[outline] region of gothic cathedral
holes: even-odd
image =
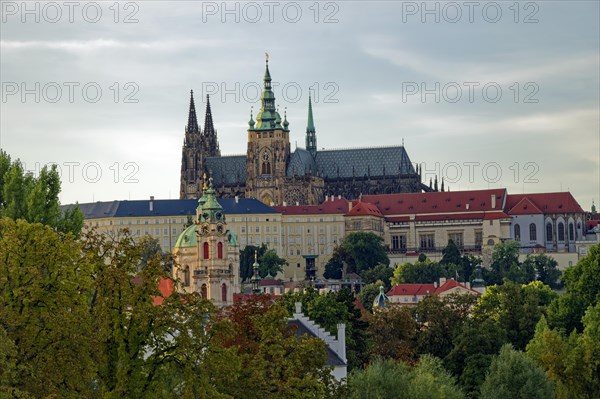
[[[298,204],[308,205],[321,203],[326,195],[340,195],[348,199],[357,199],[360,195],[408,192],[435,191],[433,187],[422,184],[419,168],[413,166],[403,146],[356,148],[336,150],[318,150],[311,97],[308,101],[308,118],[305,136],[305,148],[297,148],[292,152],[290,146],[290,131],[286,111],[282,119],[275,105],[275,96],[272,89],[272,81],[267,58],[265,69],[261,106],[255,121],[251,112],[247,131],[248,143],[246,156],[221,156],[208,96],[204,129],[200,130],[197,122],[193,94],[191,100],[182,154],[180,198],[200,198],[206,175],[213,179],[217,195],[221,197],[238,197],[256,198],[269,205]]]

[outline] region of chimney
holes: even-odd
[[[328,200],[328,195],[326,195],[325,198],[324,202],[327,202]]]
[[[350,211],[353,207],[352,201],[348,201],[348,211]]]
[[[440,287],[444,284],[446,284],[444,283],[448,280],[444,277],[442,277],[439,279],[439,283]]]
[[[469,210],[470,206],[470,205],[468,202],[466,205],[466,210]]]
[[[149,207],[149,211],[152,212],[153,212],[153,206],[154,196],[150,196]]]
[[[302,305],[301,302],[295,302],[295,316],[298,315],[302,315],[302,311],[301,309]]]
[[[295,204],[297,205],[295,206],[299,206],[299,202],[297,200]]]
[[[465,284],[466,288],[471,289],[471,285],[470,282],[465,282]]]
[[[288,205],[287,204],[286,201],[283,201],[283,205],[284,207]]]
[[[238,204],[239,202],[239,196],[235,196],[235,203]]]
[[[341,195],[338,195],[338,199],[341,199]]]
[[[496,207],[496,198],[495,194],[492,194],[491,197],[491,205],[492,209],[495,209]]]
[[[338,330],[337,335],[337,339],[338,343],[337,348],[337,353],[340,358],[345,362],[347,362],[346,353],[345,331],[345,325],[344,323],[340,323],[336,325]]]

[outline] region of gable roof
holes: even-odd
[[[472,214],[486,212],[502,212],[506,196],[506,189],[492,189],[488,190],[459,191],[449,192],[407,193],[373,195],[362,195],[362,202],[369,202],[377,206],[383,215],[430,214],[453,213]],[[492,196],[495,196],[495,206],[492,208]]]
[[[511,207],[510,202],[514,199],[511,199],[511,195],[509,193],[507,200],[507,207],[509,215],[521,215],[544,214],[529,198],[525,196],[521,198],[518,202]]]
[[[514,194],[507,195],[507,209],[512,209],[524,198],[528,199],[537,206],[537,208],[545,214],[554,213],[584,213],[584,211],[575,199],[570,192],[553,192],[551,193]]]
[[[471,289],[462,283],[461,283],[451,278],[447,280],[437,288],[435,284],[397,284],[390,289],[387,294],[389,296],[420,296],[436,294],[438,295],[454,288],[459,287],[463,289],[479,295],[477,291]]]
[[[368,203],[360,202],[353,206],[352,209],[345,216],[367,216],[371,215],[372,216],[383,217],[383,216],[379,209],[375,205]]]
[[[289,319],[288,322],[288,326],[292,326],[296,327],[295,333],[296,337],[300,337],[304,335],[307,335],[311,337],[318,337],[315,333],[306,327],[300,320],[296,319]],[[329,344],[327,344],[327,357],[326,364],[329,366],[345,366],[346,364],[331,348]]]

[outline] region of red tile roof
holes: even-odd
[[[159,282],[159,290],[161,294],[161,296],[157,296],[153,298],[153,301],[154,305],[161,305],[166,297],[170,296],[173,292],[174,287],[173,284],[173,279],[161,278]]]
[[[490,190],[456,191],[450,192],[410,193],[375,195],[365,195],[361,198],[363,202],[369,202],[377,206],[383,215],[429,214],[452,213],[463,213],[486,212],[502,210],[504,205],[506,194],[506,189],[492,189]],[[491,202],[492,194],[495,198],[495,205],[493,208]]]
[[[556,192],[552,193],[515,194],[507,195],[506,207],[505,209],[509,211],[517,205],[523,198],[527,198],[541,211],[546,214],[553,213],[583,213],[584,211],[575,199],[570,192]]]
[[[523,215],[540,214],[544,214],[528,197],[524,197],[518,202],[513,206],[509,208],[510,204],[513,199],[510,198],[512,197],[509,193],[507,200],[507,209],[509,215]]]
[[[383,216],[379,209],[374,204],[364,202],[360,202],[354,206],[345,216],[368,216],[370,215],[379,217],[383,217]]]
[[[274,206],[273,208],[284,215],[291,215],[336,214],[344,214],[348,212],[349,207],[348,205],[349,201],[343,198],[335,198],[328,200],[319,205],[298,205],[278,206]]]
[[[466,287],[465,285],[453,279],[447,279],[445,283],[437,287],[433,284],[398,284],[392,287],[387,293],[388,296],[421,296],[431,294],[440,294],[456,287],[460,287],[476,294],[480,294],[478,292]]]

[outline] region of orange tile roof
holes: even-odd
[[[284,215],[297,215],[340,214],[344,214],[348,212],[349,207],[348,205],[349,201],[344,198],[335,198],[326,201],[319,205],[298,205],[274,206],[273,208]]]
[[[370,215],[379,217],[383,217],[381,211],[374,204],[364,202],[360,202],[354,206],[345,216],[366,216]]]
[[[513,208],[524,198],[528,199],[541,211],[546,214],[551,213],[584,213],[584,211],[575,199],[570,192],[554,192],[552,193],[515,194],[507,194],[506,209],[510,211]]]

